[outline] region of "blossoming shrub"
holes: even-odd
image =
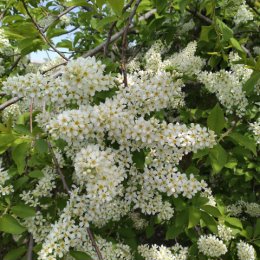
[[[113,1],[93,1],[87,4],[83,1],[58,1],[56,6],[14,0],[14,7],[6,6],[6,16],[3,21],[3,42],[24,57],[32,51],[54,45],[47,41],[69,26],[78,26],[73,42],[63,40],[55,47],[65,47],[75,51],[74,59],[52,61],[40,67],[30,65],[6,71],[1,87],[0,164],[0,258],[4,260],[27,259],[51,260],[58,259],[164,260],[213,259],[255,260],[260,256],[259,151],[259,101],[260,71],[257,41],[247,30],[255,30],[254,26],[259,24],[259,7],[257,3],[222,1],[202,1],[196,5],[191,1],[130,1],[128,7]],[[106,50],[105,54],[80,56],[91,40],[94,45],[101,43],[92,37],[99,30],[99,36],[109,43],[106,33],[112,29],[107,25],[116,21],[115,25],[124,28],[125,19],[136,13],[140,15],[146,12],[154,16],[128,22],[138,31],[139,35],[127,35],[131,41],[126,51],[120,40]],[[35,27],[33,32],[45,40],[28,46],[31,32],[17,31],[25,38],[14,37],[14,26],[21,21]],[[66,13],[74,9],[73,13],[56,21],[52,16]],[[167,33],[181,26],[181,30],[171,39]],[[40,11],[42,7],[51,17],[43,18]],[[128,54],[127,63],[119,48]],[[82,21],[82,16],[90,21],[90,25]],[[85,16],[92,11],[95,17]],[[89,39],[82,33],[88,31]],[[14,11],[17,17],[11,18]]]

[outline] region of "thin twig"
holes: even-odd
[[[62,172],[57,159],[51,144],[48,140],[48,146],[53,158],[54,164],[58,173],[63,184],[63,187],[65,191],[69,194],[70,193],[69,188],[67,184],[64,176]]]
[[[209,18],[198,12],[197,11],[186,8],[186,10],[203,21],[209,24],[213,24],[213,21]]]
[[[33,260],[32,255],[33,257],[33,247],[34,243],[32,234],[30,234],[29,243],[28,245],[27,258],[25,259],[29,260]]]
[[[30,13],[28,9],[26,4],[25,4],[24,0],[22,0],[23,5],[27,14],[30,18],[35,27],[38,31],[40,34],[40,35],[46,44],[47,44],[60,56],[67,61],[69,60],[53,45],[48,39],[43,32],[40,27],[37,23],[36,21]]]
[[[67,14],[69,12],[75,8],[76,8],[76,6],[72,6],[70,7],[69,7],[58,15],[56,17],[51,24],[46,27],[42,32],[45,33],[48,29],[49,28],[57,21],[63,16]]]
[[[13,70],[18,64],[22,58],[22,56],[19,56],[15,61],[11,67],[8,71],[8,74],[12,72]]]
[[[17,103],[18,101],[22,99],[22,97],[15,97],[7,101],[0,105],[0,111],[1,111],[13,104]]]
[[[124,79],[124,85],[127,86],[128,84],[127,80],[126,63],[126,53],[128,45],[127,42],[127,35],[134,16],[140,3],[143,0],[137,0],[131,13],[127,22],[127,25],[125,26],[122,38],[122,55],[121,53],[122,59],[122,71]]]
[[[103,258],[98,246],[96,242],[92,232],[90,228],[87,228],[87,231],[90,239],[92,243],[92,245],[94,248],[97,254],[99,260],[103,260]]]

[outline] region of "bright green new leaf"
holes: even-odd
[[[217,223],[215,219],[207,213],[202,211],[201,212],[201,217],[203,221],[209,230],[214,233],[217,233]]]
[[[243,87],[243,89],[246,93],[247,95],[251,95],[249,94],[253,93],[255,86],[260,79],[260,72],[258,71],[254,71],[251,75],[250,77],[245,83]]]
[[[7,233],[16,234],[20,234],[22,233],[27,230],[21,225],[19,223],[15,218],[10,215],[5,215],[0,218],[0,231]]]
[[[20,260],[23,255],[27,252],[27,248],[24,246],[10,250],[4,257],[3,260]]]
[[[207,120],[207,124],[209,128],[210,129],[217,133],[217,134],[221,133],[222,129],[225,127],[226,123],[223,110],[221,108],[218,103],[216,105],[211,111],[209,115]]]
[[[11,208],[11,211],[17,216],[23,218],[31,217],[35,216],[35,210],[32,208],[26,205],[16,205]]]
[[[232,226],[238,228],[242,230],[243,228],[242,222],[237,218],[231,217],[227,217],[225,218],[225,222],[226,222]]]
[[[219,29],[222,34],[222,36],[225,41],[229,41],[231,37],[232,39],[233,35],[233,32],[231,28],[227,26],[224,22],[217,18],[216,20],[216,24],[217,24]]]
[[[240,44],[236,39],[232,37],[231,39],[230,37],[230,42],[233,47],[240,52],[245,53],[245,52],[242,48]]]
[[[27,143],[21,143],[14,147],[13,152],[12,150],[12,154],[13,160],[14,160],[16,165],[17,165],[18,173],[22,173],[25,167],[26,163],[25,161],[27,153],[29,146],[29,144]]]
[[[70,251],[70,255],[76,259],[77,260],[92,260],[92,258],[87,254],[83,252],[79,251]]]

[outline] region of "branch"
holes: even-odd
[[[67,61],[69,60],[53,45],[48,39],[43,32],[40,27],[37,23],[33,17],[30,13],[24,1],[25,0],[22,0],[23,5],[27,14],[30,18],[32,22],[40,34],[45,43],[47,44],[60,56]]]
[[[20,99],[21,101],[22,97],[15,97],[11,99],[0,105],[0,111],[4,110],[6,108],[11,105],[17,103]]]
[[[48,146],[53,158],[54,164],[59,175],[61,180],[62,180],[64,190],[69,194],[70,193],[69,188],[67,184],[64,176],[62,172],[57,159],[51,144],[48,140]]]
[[[186,8],[186,10],[203,21],[209,24],[213,24],[213,21],[209,18],[198,12],[197,11]]]
[[[103,258],[98,246],[96,243],[95,239],[92,232],[90,228],[87,228],[87,231],[90,239],[92,243],[92,245],[94,248],[97,254],[99,260],[103,260]]]
[[[30,234],[29,243],[28,245],[27,258],[25,259],[29,260],[33,260],[32,255],[33,257],[33,247],[34,243],[32,234]]]
[[[124,79],[124,85],[127,86],[128,84],[127,80],[126,63],[126,53],[128,45],[127,42],[127,35],[131,24],[134,16],[140,3],[143,0],[137,0],[133,9],[130,15],[126,26],[125,26],[122,38],[122,71]]]
[[[82,57],[86,58],[87,57],[92,56],[103,50],[104,47],[106,43],[106,41],[104,42],[82,55]],[[140,22],[149,18],[156,12],[156,9],[153,9],[151,10],[142,16],[138,19],[138,22]],[[124,34],[125,28],[122,28],[121,30],[113,35],[110,40],[110,43],[115,41],[121,37]],[[130,30],[134,27],[132,23],[129,27],[129,31]]]
[[[61,13],[57,16],[56,17],[52,23],[45,28],[42,32],[45,33],[48,29],[50,27],[63,16],[67,14],[69,12],[75,8],[76,8],[76,6],[72,6],[68,8]]]

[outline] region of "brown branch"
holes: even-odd
[[[92,245],[94,248],[97,254],[99,260],[103,260],[103,258],[98,246],[96,242],[92,232],[90,228],[87,228],[87,231],[90,239],[92,243]]]
[[[57,171],[63,184],[63,187],[65,191],[69,194],[70,193],[69,188],[67,184],[64,176],[62,172],[57,159],[51,144],[48,140],[48,146],[50,151],[53,158],[54,164]]]
[[[26,4],[25,4],[24,0],[22,0],[23,5],[27,14],[30,18],[35,27],[38,31],[39,32],[41,37],[45,43],[49,45],[57,54],[67,61],[68,61],[68,60],[48,39],[43,32],[40,27],[37,23],[36,21],[30,13],[28,9]]]
[[[201,20],[209,24],[213,24],[213,21],[209,18],[198,12],[197,11],[186,8],[186,10],[192,14],[197,17]]]
[[[33,247],[34,243],[32,234],[30,234],[29,243],[28,245],[27,258],[25,259],[29,260],[33,260],[32,255],[33,257]]]
[[[18,101],[22,99],[22,97],[15,97],[11,99],[0,105],[0,111],[1,111],[13,104],[17,103]]]
[[[127,80],[126,63],[127,62],[126,57],[126,53],[128,45],[127,42],[127,35],[134,16],[140,3],[143,0],[137,0],[133,9],[130,15],[126,26],[125,26],[122,38],[122,55],[121,53],[122,59],[122,71],[124,79],[124,85],[127,86],[128,84]]]

